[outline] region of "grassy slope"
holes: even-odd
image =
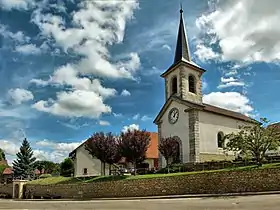
[[[43,185],[56,184],[60,184],[81,183],[88,183],[92,182],[109,181],[116,180],[114,181],[126,179],[127,180],[137,179],[152,178],[156,178],[172,176],[179,176],[193,174],[203,173],[220,172],[224,171],[251,170],[271,168],[280,168],[280,163],[275,163],[273,164],[266,164],[259,168],[255,166],[250,166],[235,168],[231,168],[216,170],[207,171],[189,172],[174,173],[166,174],[149,174],[145,175],[127,176],[109,176],[89,177],[83,178],[61,177],[52,177],[43,179],[39,179],[28,182],[28,184],[38,184]]]

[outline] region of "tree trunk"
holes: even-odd
[[[261,167],[262,165],[262,161],[261,154],[259,153],[257,153],[255,154],[258,167]]]
[[[167,170],[168,175],[170,171],[169,170],[169,158],[166,158]]]
[[[109,164],[109,175],[111,175],[111,166],[113,165]]]
[[[106,164],[107,163],[103,162],[103,175],[106,176],[106,172],[105,174],[106,168]]]
[[[134,177],[136,174],[136,159],[134,162]]]

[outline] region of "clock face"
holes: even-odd
[[[176,108],[172,108],[169,113],[169,121],[171,124],[175,124],[177,121],[179,117],[179,110]]]

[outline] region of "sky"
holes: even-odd
[[[0,0],[0,146],[6,153],[10,164],[13,160],[24,137],[28,138],[37,158],[60,162],[82,142],[95,132],[103,131],[117,134],[129,128],[144,129],[148,131],[157,131],[154,119],[165,102],[164,80],[160,76],[173,62],[179,19],[180,2],[182,2],[187,33],[192,61],[206,70],[203,76],[203,102],[243,113],[256,119],[264,116],[273,122],[280,121],[280,99],[277,95],[280,79],[279,63],[280,55],[280,29],[278,25],[280,18],[280,0],[270,0],[268,4],[261,0],[180,0],[160,0],[156,1],[138,0]]]

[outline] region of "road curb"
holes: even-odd
[[[248,196],[267,195],[275,195],[280,194],[280,191],[269,191],[265,192],[251,192],[233,193],[213,194],[198,194],[178,195],[174,195],[160,196],[156,196],[136,197],[127,197],[107,198],[101,198],[81,199],[33,199],[9,199],[7,200],[20,201],[39,201],[37,202],[44,201],[86,201],[105,200],[145,200],[150,199],[148,200],[155,199],[171,199],[190,198],[212,198],[217,197],[215,198],[222,197],[229,197],[244,196]]]

